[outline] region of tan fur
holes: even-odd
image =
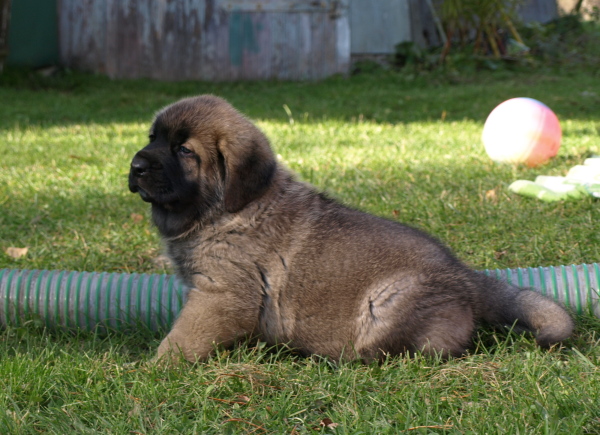
[[[418,230],[345,207],[315,191],[311,186],[295,181],[292,175],[277,163],[267,139],[254,125],[223,100],[210,95],[181,100],[159,112],[151,130],[151,143],[133,157],[129,183],[130,189],[152,204],[153,217],[180,277],[193,289],[174,327],[158,348],[158,357],[180,351],[190,362],[208,357],[216,344],[231,345],[243,336],[257,336],[271,344],[285,343],[303,353],[371,360],[389,354],[421,351],[429,354],[460,355],[468,347],[478,320],[503,325],[517,324],[538,334],[538,341],[545,347],[570,336],[573,323],[562,307],[536,293],[513,287],[468,269],[439,242]]]

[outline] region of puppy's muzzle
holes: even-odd
[[[150,194],[139,185],[140,179],[145,178],[148,174],[152,166],[151,162],[147,159],[139,155],[139,153],[134,156],[130,166],[129,181],[129,188],[131,192],[135,193],[139,193],[140,197],[145,201],[150,201]]]
[[[138,154],[136,154],[131,162],[131,166],[130,171],[131,175],[137,178],[140,178],[146,175],[151,166],[149,161]]]

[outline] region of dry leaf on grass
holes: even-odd
[[[12,258],[14,259],[18,259],[24,256],[28,253],[28,247],[20,248],[14,247],[10,247],[6,249],[6,254]]]
[[[321,427],[325,428],[334,429],[339,425],[338,423],[334,423],[330,418],[325,418],[321,420],[320,425]]]
[[[135,213],[131,213],[130,217],[133,221],[134,223],[138,223],[142,221],[144,218],[144,216],[140,214]]]
[[[246,404],[250,402],[250,398],[249,397],[244,395],[241,395],[237,397],[238,401],[238,403],[242,404]]]

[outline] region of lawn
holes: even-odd
[[[600,78],[596,72],[539,70],[535,72],[489,72],[459,78],[430,74],[420,77],[383,70],[313,83],[262,82],[254,83],[161,83],[149,81],[111,81],[103,77],[67,72],[45,79],[14,71],[0,77],[0,268],[159,273],[172,272],[159,259],[161,243],[149,220],[148,206],[127,190],[128,165],[134,153],[144,145],[153,114],[163,106],[185,96],[209,92],[225,97],[256,122],[271,140],[278,158],[302,178],[351,206],[426,230],[448,244],[461,258],[477,269],[592,263],[600,261],[600,203],[592,198],[549,204],[513,195],[506,188],[515,179],[533,179],[538,174],[561,175],[591,155],[600,155]],[[562,346],[546,351],[537,348],[532,337],[482,329],[468,355],[445,362],[421,358],[392,358],[380,365],[336,364],[325,360],[301,358],[284,349],[269,349],[252,342],[220,353],[205,364],[159,367],[149,364],[161,337],[143,329],[133,334],[46,331],[35,325],[0,330],[0,433],[344,433],[545,433],[600,434],[600,319],[580,315],[575,336]],[[487,114],[501,101],[519,96],[535,97],[550,106],[561,120],[564,140],[558,157],[540,168],[503,166],[489,161],[479,137]],[[5,253],[8,247],[28,248],[27,254],[16,259]]]

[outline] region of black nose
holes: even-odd
[[[134,175],[138,177],[144,176],[150,167],[150,162],[146,159],[138,155],[135,155],[131,163],[131,170]]]

